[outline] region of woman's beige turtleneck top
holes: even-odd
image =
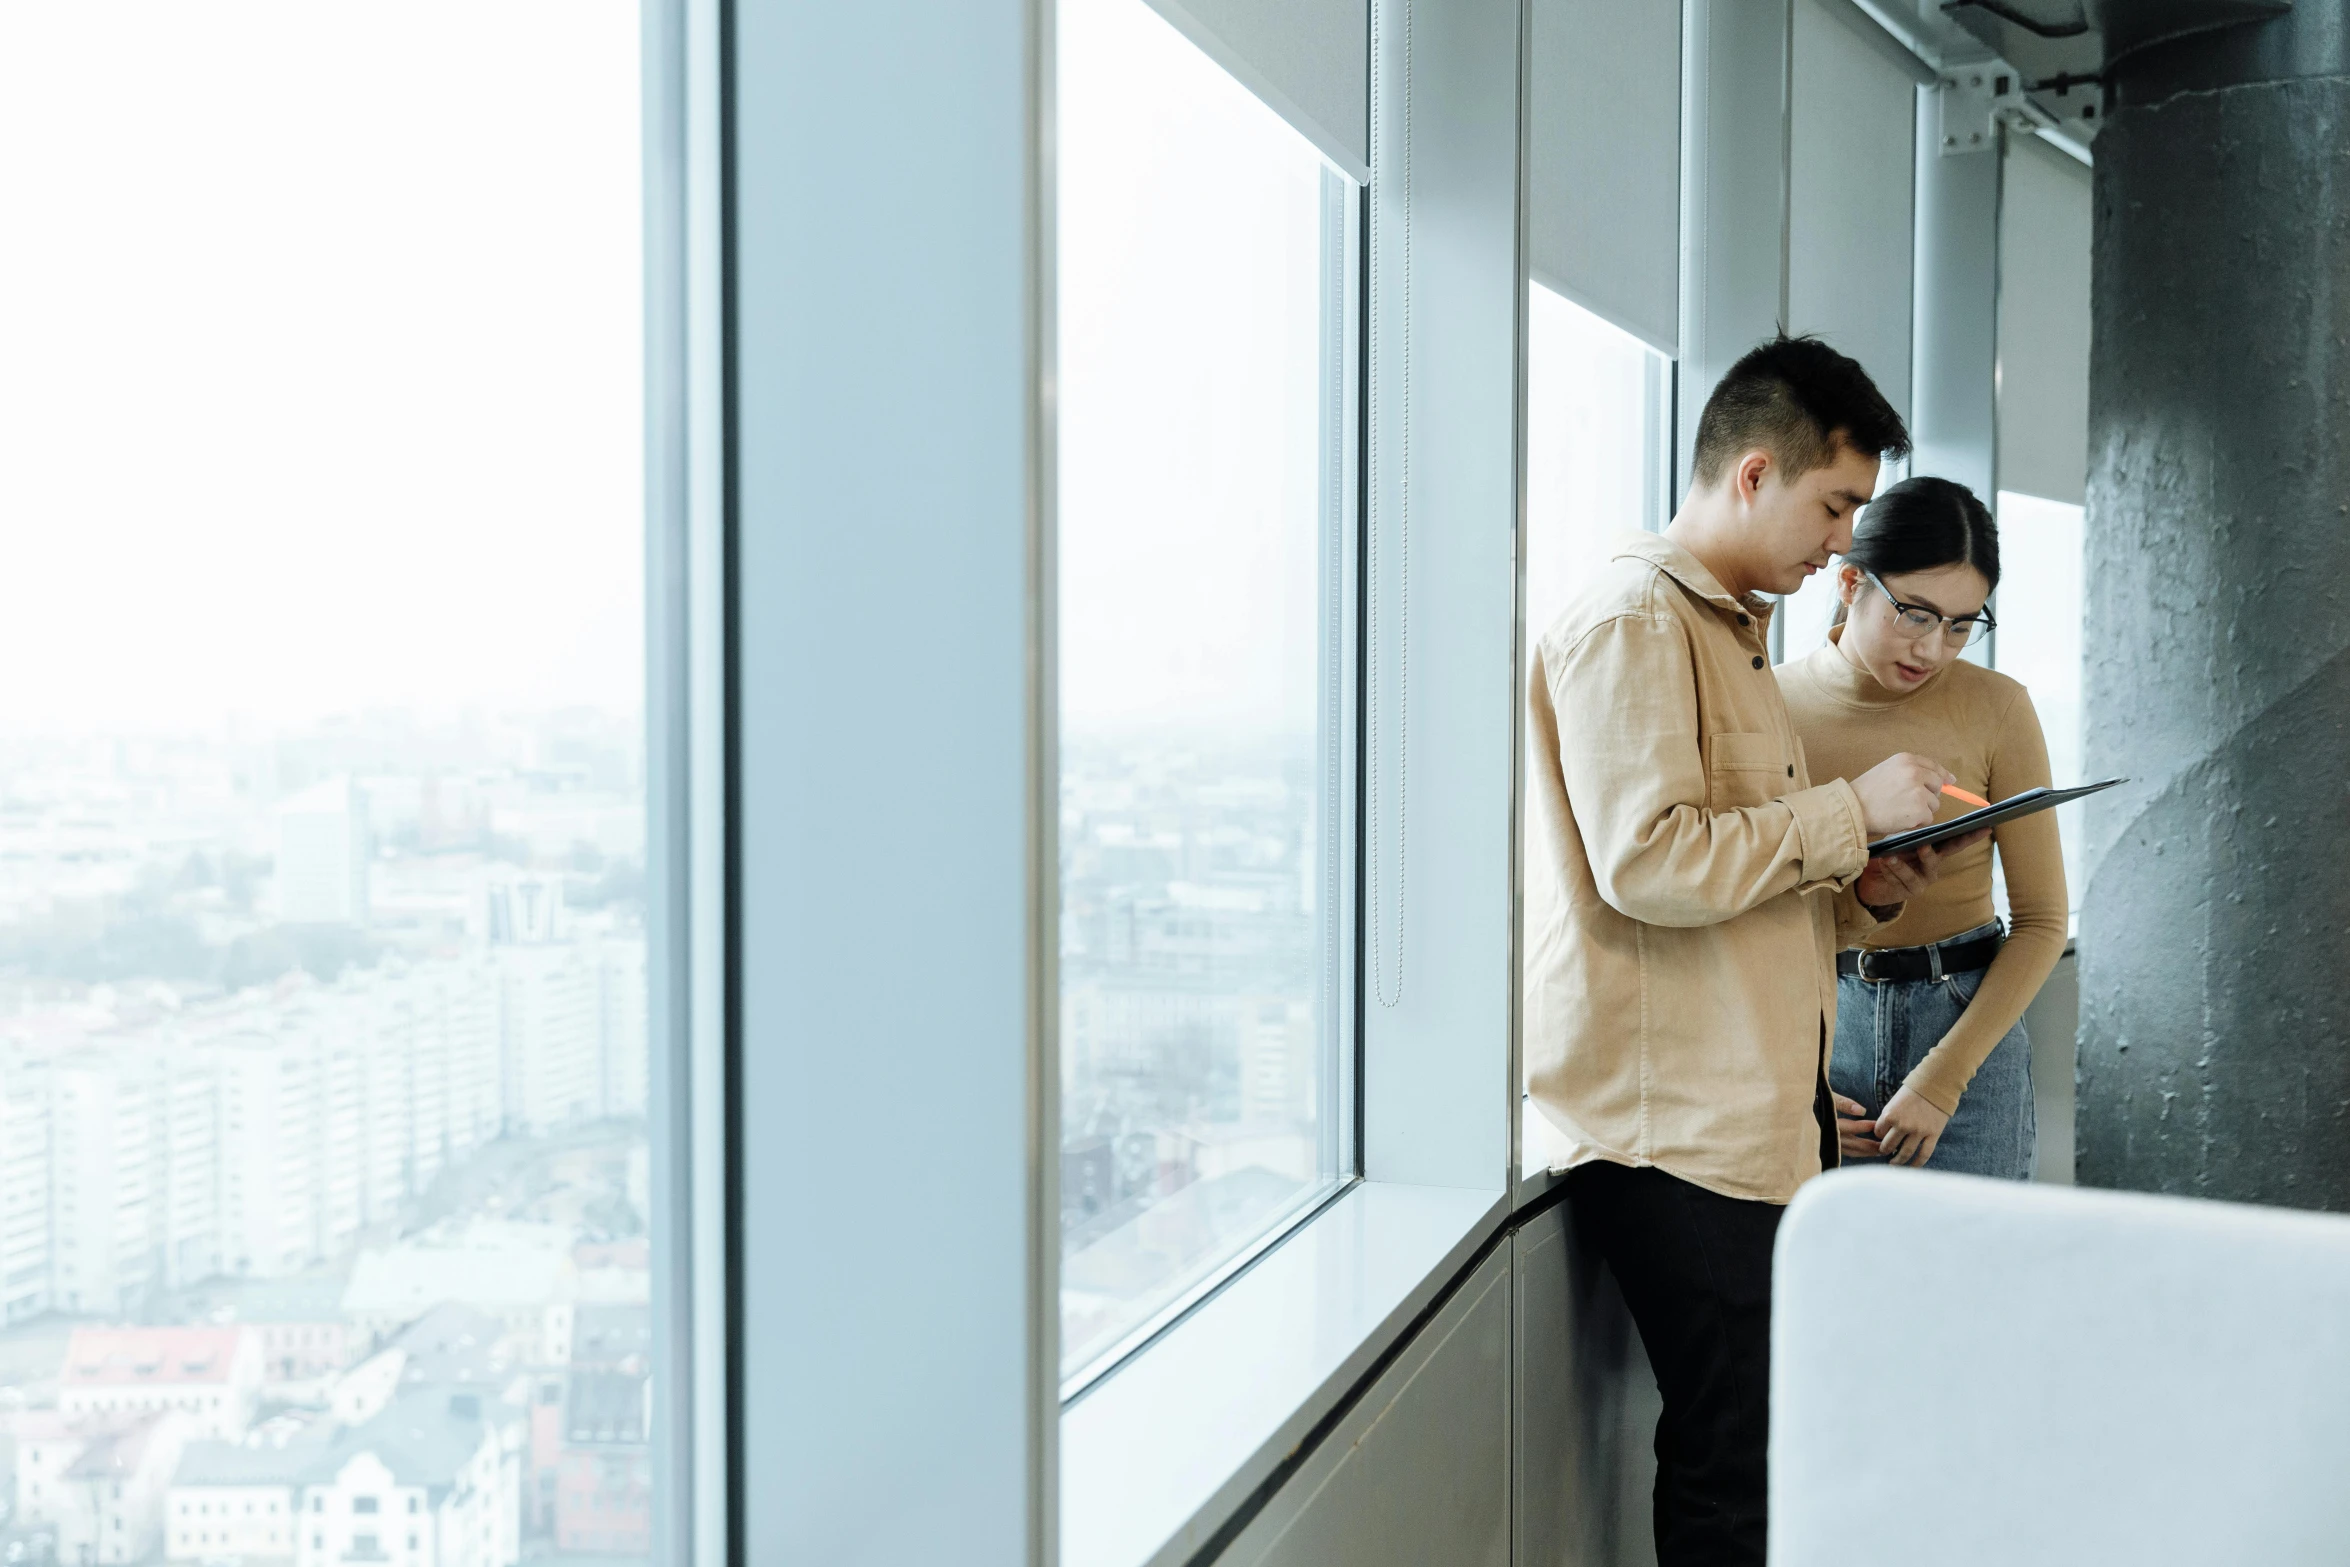
[[[2046,743],[2027,691],[2017,680],[1962,660],[1954,661],[1910,694],[1891,693],[1832,644],[1776,670],[1813,779],[1855,778],[1895,753],[1910,752],[1932,757],[1956,775],[1958,786],[1995,802],[2051,782]],[[1995,828],[1994,839],[2007,889],[2011,926],[2008,939],[1958,1023],[1911,1073],[1906,1086],[1946,1113],[1953,1112],[1976,1069],[2023,1013],[2056,964],[2066,942],[2068,904],[2056,814],[2047,810]],[[1877,948],[1935,944],[1992,920],[1993,844],[1982,844],[1944,860],[1938,882],[1907,905],[1897,920],[1868,931],[1865,944]],[[1943,820],[1973,808],[1945,796]]]

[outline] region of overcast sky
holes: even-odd
[[[641,322],[637,12],[633,0],[374,0],[361,3],[0,0],[0,432],[0,724],[107,728],[296,719],[371,705],[635,705],[641,697]]]
[[[1312,737],[1318,688],[1321,182],[1324,163],[1310,143],[1199,52],[1141,0],[1064,0],[1058,9],[1059,423],[1060,698],[1072,735],[1107,729]]]

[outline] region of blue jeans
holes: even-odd
[[[1867,982],[1855,976],[1840,976],[1836,1032],[1828,1077],[1833,1090],[1862,1104],[1871,1118],[1883,1108],[1919,1061],[1937,1045],[1972,1001],[1985,973],[1984,969],[1934,980]],[[2029,1038],[2020,1020],[1998,1043],[1971,1079],[1926,1168],[2027,1181],[2032,1175],[2036,1130]],[[1996,930],[1995,924],[1950,939],[1956,943]],[[1879,1163],[1847,1156],[1846,1164]]]

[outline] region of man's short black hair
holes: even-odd
[[[1731,367],[1710,395],[1698,420],[1693,457],[1694,478],[1703,485],[1716,482],[1740,453],[1760,447],[1775,457],[1786,479],[1833,462],[1839,439],[1856,452],[1886,458],[1903,456],[1911,445],[1902,419],[1858,363],[1814,337],[1781,335],[1749,351]]]

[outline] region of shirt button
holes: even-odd
[[[1787,776],[1793,779],[1795,771],[1790,763],[1787,768]]]
[[[1757,655],[1752,658],[1752,666],[1756,669],[1761,669],[1766,665],[1763,656]]]

